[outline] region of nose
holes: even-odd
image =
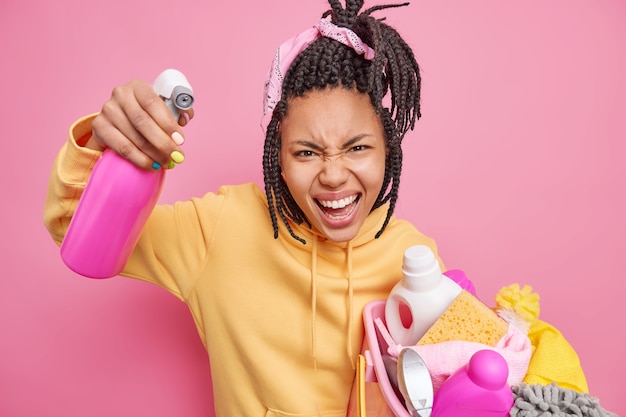
[[[350,172],[343,158],[338,155],[336,156],[326,156],[322,162],[322,167],[318,177],[320,182],[324,185],[331,188],[337,188],[346,182],[349,177]]]

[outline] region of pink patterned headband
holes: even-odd
[[[298,55],[312,43],[322,36],[333,39],[343,44],[352,48],[359,54],[363,54],[366,60],[372,60],[375,55],[375,51],[366,44],[351,30],[347,28],[338,26],[334,24],[330,21],[330,16],[320,20],[316,25],[284,42],[278,49],[275,55],[273,63],[265,83],[265,89],[263,115],[261,126],[265,132],[271,119],[272,113],[276,105],[281,100],[282,86],[284,76],[292,63]]]

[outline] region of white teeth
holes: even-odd
[[[358,196],[354,195],[340,200],[327,201],[319,200],[319,202],[323,207],[335,209],[343,208],[349,205],[355,201],[357,197]]]

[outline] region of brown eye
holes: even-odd
[[[363,151],[369,149],[369,146],[363,145],[358,145],[353,147],[349,150],[352,152],[356,152]]]
[[[296,152],[295,155],[297,158],[306,159],[312,158],[318,155],[314,152],[310,150],[302,150]]]

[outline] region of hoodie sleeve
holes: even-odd
[[[131,255],[121,275],[157,284],[183,300],[190,291],[199,273],[207,258],[207,249],[215,222],[222,209],[223,193],[216,194],[208,193],[204,197],[176,203],[172,205],[157,205],[151,214]],[[102,153],[79,145],[91,134],[92,122],[96,115],[94,114],[79,119],[71,126],[68,139],[59,151],[52,168],[44,208],[43,222],[56,244],[61,245],[85,187],[95,165]]]
[[[43,220],[46,228],[55,242],[60,245],[67,230],[69,223],[95,164],[101,155],[101,152],[79,146],[77,141],[91,132],[91,124],[96,114],[92,114],[76,121],[70,128],[68,141],[61,148],[56,158],[51,171],[44,208]]]

